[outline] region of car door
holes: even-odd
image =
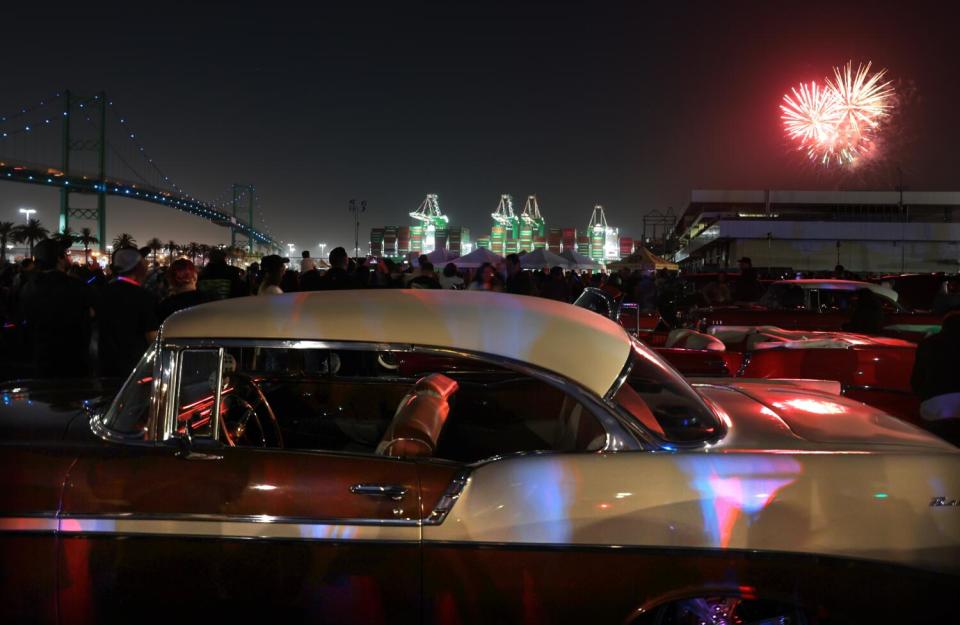
[[[82,456],[72,469],[63,495],[59,565],[60,614],[65,623],[169,621],[172,613],[193,621],[203,618],[249,620],[252,615],[268,614],[274,622],[312,621],[330,623],[414,623],[420,621],[420,497],[416,463],[369,454],[225,446],[207,433],[189,442],[180,439],[132,443],[112,443]],[[181,394],[176,401],[180,409],[197,404]]]

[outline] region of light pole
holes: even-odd
[[[320,247],[320,252],[321,258],[325,258],[324,253],[327,246],[326,242],[322,242],[318,244],[319,249]]]
[[[354,214],[355,236],[355,257],[359,257],[359,227],[360,213],[366,212],[367,204],[365,200],[361,200],[358,208],[356,200],[351,199],[348,206],[348,210]]]
[[[29,222],[30,218],[30,215],[36,213],[36,209],[24,208],[20,208],[19,211],[22,214],[24,214],[26,222],[30,223]]]
[[[288,252],[291,257],[294,256],[295,252],[295,244],[293,243],[289,243],[287,244],[288,250]]]

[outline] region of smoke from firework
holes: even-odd
[[[871,73],[871,63],[860,65],[854,70],[851,60],[843,68],[835,67],[833,78],[826,78],[822,85],[816,82],[801,85],[784,96],[781,106],[783,124],[788,137],[813,161],[823,165],[854,166],[876,154],[876,145],[885,122],[892,110],[894,103],[894,90],[892,84],[883,80],[886,70]]]

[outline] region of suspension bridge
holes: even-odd
[[[236,245],[238,236],[245,238],[248,250],[252,253],[256,246],[274,249],[280,247],[264,226],[258,227],[257,222],[263,223],[263,213],[255,187],[249,184],[232,184],[214,200],[204,201],[189,194],[154,162],[128,120],[103,92],[90,96],[80,96],[69,91],[62,91],[5,115],[0,114],[0,181],[47,186],[60,191],[60,208],[58,230],[62,232],[76,220],[95,222],[101,251],[106,250],[107,196],[116,196],[164,206],[193,215],[230,229],[232,245]]]

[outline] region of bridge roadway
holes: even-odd
[[[150,186],[124,181],[109,179],[102,183],[98,180],[76,175],[66,176],[58,170],[39,167],[35,165],[24,165],[0,162],[0,181],[18,182],[58,188],[69,187],[82,193],[96,194],[102,192],[106,194],[167,206],[208,220],[218,225],[233,228],[244,236],[252,237],[255,243],[277,249],[280,245],[266,233],[240,221],[232,215],[220,211],[205,203]]]

